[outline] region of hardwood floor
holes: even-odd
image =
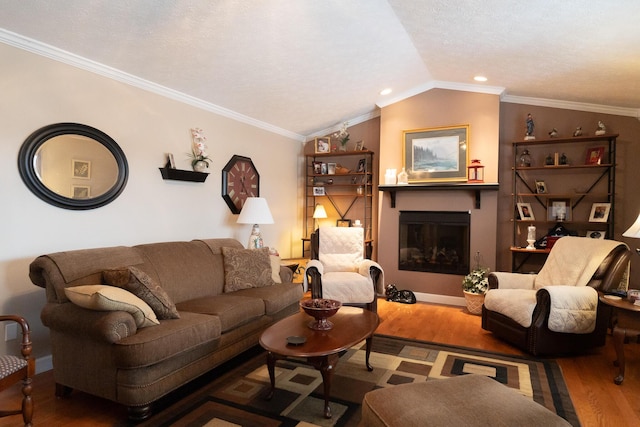
[[[640,344],[625,344],[625,353],[627,360],[625,382],[617,387],[612,381],[618,370],[612,363],[615,357],[612,343],[608,342],[606,346],[580,356],[557,358],[563,372],[574,405],[583,426],[640,426]],[[381,320],[377,333],[488,350],[508,354],[523,355],[521,351],[493,337],[491,333],[481,330],[481,317],[470,315],[464,308],[422,303],[410,305],[387,302],[381,298],[378,310]],[[53,372],[38,374],[34,380],[34,426],[126,426],[126,410],[119,405],[81,393],[74,393],[68,399],[55,399]],[[10,404],[19,406],[21,396],[19,386],[0,393],[0,408]],[[22,425],[20,416],[0,418],[0,427]]]

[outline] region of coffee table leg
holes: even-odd
[[[373,336],[371,336],[366,339],[366,366],[368,371],[373,371],[373,367],[370,364],[369,360],[371,351],[372,351],[372,346]]]
[[[323,379],[324,395],[324,399],[325,403],[324,408],[324,414],[325,418],[329,419],[332,417],[331,410],[329,405],[331,385],[333,373],[339,359],[338,354],[331,354],[326,356],[310,358],[308,360],[310,364],[320,371]]]
[[[267,396],[267,400],[270,400],[273,396],[275,388],[275,368],[276,356],[271,352],[267,352],[267,365],[270,381],[271,388]]]
[[[617,359],[614,364],[619,367],[619,372],[614,381],[615,384],[619,385],[623,382],[624,378],[625,368],[624,343],[624,339],[626,334],[626,330],[618,327],[614,327],[613,334],[613,341]]]

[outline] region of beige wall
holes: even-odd
[[[378,260],[385,270],[386,283],[395,283],[399,289],[410,289],[421,294],[422,300],[434,300],[454,303],[462,294],[461,283],[463,276],[401,271],[397,270],[399,215],[400,210],[471,211],[471,253],[481,252],[483,266],[495,269],[497,197],[497,192],[482,192],[481,209],[475,209],[475,195],[470,191],[425,191],[421,192],[398,192],[396,209],[391,209],[389,195],[380,193],[379,218]],[[500,103],[499,96],[458,91],[435,89],[383,108],[381,113],[380,152],[380,183],[384,183],[384,173],[387,168],[393,168],[399,171],[402,167],[402,131],[407,130],[469,124],[470,128],[469,147],[469,159],[479,158],[485,166],[485,182],[497,182],[498,170],[499,113]]]
[[[49,355],[48,331],[40,322],[39,315],[45,301],[44,291],[31,283],[28,277],[28,265],[37,255],[72,249],[198,238],[233,237],[245,243],[250,233],[251,225],[238,225],[221,196],[221,170],[234,153],[251,157],[261,176],[261,196],[267,198],[276,224],[261,226],[265,243],[278,249],[285,258],[298,251],[301,227],[300,200],[298,196],[302,143],[255,127],[0,43],[0,183],[1,208],[0,221],[2,243],[0,247],[0,313],[22,313],[32,325],[35,356]],[[17,167],[18,152],[23,141],[36,129],[56,122],[77,122],[98,128],[116,140],[127,156],[130,169],[128,184],[119,198],[107,206],[89,211],[65,210],[46,204],[30,192],[20,179]],[[188,169],[192,127],[202,127],[207,138],[208,151],[213,160],[206,183],[163,181],[158,168],[165,163],[164,153],[173,152],[178,169]],[[4,340],[0,338],[0,351],[5,346]]]

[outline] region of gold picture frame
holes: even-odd
[[[319,153],[330,153],[331,149],[330,142],[330,137],[316,137],[314,141],[314,150],[316,154]]]
[[[470,129],[469,125],[452,126],[403,131],[403,166],[408,175],[408,181],[416,183],[423,182],[467,181],[467,173]]]

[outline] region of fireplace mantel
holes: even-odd
[[[496,191],[500,188],[498,183],[443,183],[427,183],[415,184],[393,185],[378,185],[378,191],[385,191],[389,192],[391,200],[391,208],[396,208],[396,193],[402,191],[456,191],[460,190],[473,192],[475,195],[475,208],[480,210],[481,204],[481,191]]]

